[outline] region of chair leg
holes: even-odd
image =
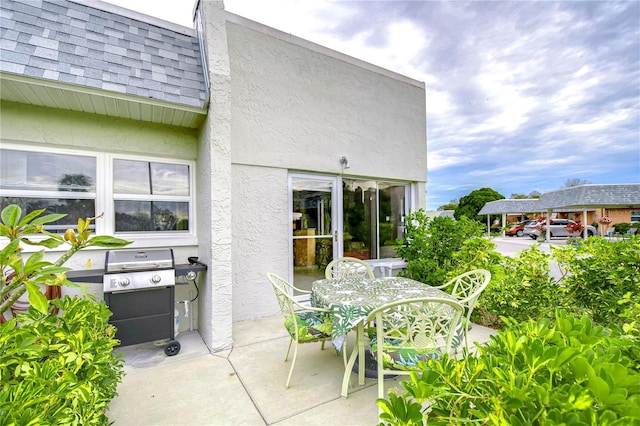
[[[285,358],[285,362],[287,362],[289,353],[290,351],[291,346],[293,342],[293,338],[291,338],[289,342],[289,344],[286,354]]]
[[[469,349],[468,334],[468,330],[469,326],[467,323],[464,328],[464,337],[467,354],[469,354]]]
[[[285,387],[286,389],[287,387],[288,390],[290,381],[295,364],[297,356],[298,346],[298,342],[296,341],[295,343],[293,359],[292,358],[292,363],[290,369]]]

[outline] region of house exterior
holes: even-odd
[[[392,240],[402,236],[404,215],[425,206],[426,160],[425,84],[224,11],[222,1],[201,1],[195,6],[193,30],[98,1],[84,3],[67,0],[1,1],[0,120],[0,204],[18,203],[27,211],[42,207],[69,215],[53,232],[73,227],[77,218],[102,215],[95,223],[95,232],[131,240],[133,248],[172,247],[177,264],[185,264],[194,255],[209,267],[198,277],[199,293],[189,321],[181,321],[181,329],[192,321],[212,352],[228,349],[233,345],[232,323],[276,314],[279,307],[264,274],[271,271],[304,286],[320,275],[330,259],[351,251],[367,259],[393,258]],[[88,249],[76,254],[66,266],[99,276],[104,267],[105,250]],[[194,289],[178,285],[176,300],[191,298]],[[58,252],[48,251],[47,256],[57,258]]]
[[[625,223],[636,224],[640,223],[640,183],[622,183],[618,184],[589,184],[547,192],[541,195],[539,199],[504,199],[492,201],[485,204],[478,214],[487,216],[488,222],[490,215],[502,214],[501,222],[503,229],[509,222],[510,218],[523,218],[535,219],[541,217],[570,219],[584,224],[598,224],[603,217],[608,217],[612,221],[598,228],[598,232],[602,234],[618,223]]]

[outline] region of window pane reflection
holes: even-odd
[[[158,163],[151,162],[114,159],[114,192],[121,194],[175,195],[178,196],[189,196],[189,166],[180,164]]]
[[[144,161],[122,160],[114,160],[114,168],[113,189],[114,193],[131,194],[151,194],[151,189],[149,167],[149,163]]]
[[[23,215],[39,209],[46,209],[42,216],[48,214],[66,214],[67,216],[55,222],[45,225],[44,229],[50,232],[59,233],[63,233],[68,228],[77,229],[78,219],[83,219],[90,218],[95,216],[95,204],[94,200],[86,199],[81,200],[63,199],[50,199],[36,198],[14,197],[0,197],[0,210],[11,204],[16,204],[22,209]],[[95,222],[91,222],[90,229],[95,229]]]
[[[95,157],[73,155],[45,153],[2,149],[0,153],[0,188],[7,189],[21,189],[43,191],[95,192],[96,172],[96,162]]]
[[[131,232],[150,231],[154,232],[169,231],[184,231],[189,229],[188,206],[188,202],[163,202],[141,201],[115,201],[116,219],[116,232]]]
[[[343,239],[344,255],[363,259],[394,258],[397,254],[395,249],[396,241],[404,236],[404,220],[406,201],[406,193],[407,185],[403,184],[362,180],[343,179]]]

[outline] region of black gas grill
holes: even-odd
[[[142,250],[128,249],[107,251],[103,281],[104,299],[113,314],[109,322],[117,328],[116,338],[121,341],[120,345],[124,346],[153,341],[170,340],[165,346],[165,353],[169,356],[176,355],[180,349],[180,344],[175,339],[175,267],[173,250],[167,248]]]

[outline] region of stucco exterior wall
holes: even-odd
[[[233,144],[232,161],[236,164],[249,164],[337,174],[341,172],[340,158],[346,155],[352,167],[347,172],[352,175],[426,182],[426,113],[424,84],[392,73],[299,39],[289,42],[293,37],[230,14],[227,23],[227,28],[233,92],[232,123]]]
[[[234,255],[233,264],[233,321],[239,321],[275,315],[280,311],[272,288],[266,277],[265,272],[273,272],[284,277],[288,277],[289,254],[288,237],[288,204],[287,171],[283,169],[233,165],[233,251]]]
[[[200,309],[199,331],[210,350],[214,352],[231,348],[232,344],[232,302],[235,297],[233,293],[232,268],[232,202],[231,135],[230,131],[231,111],[231,79],[228,56],[223,4],[218,1],[204,1],[200,5],[204,20],[204,37],[207,67],[209,72],[211,94],[207,118],[201,130],[200,141],[200,157],[207,164],[198,175],[198,187],[202,190],[198,203],[203,216],[198,218],[200,232],[199,251],[209,266],[207,274],[207,282],[203,289],[199,305]]]
[[[265,273],[270,271],[287,278],[289,264],[288,171],[314,172],[337,175],[343,173],[339,159],[346,155],[351,165],[344,175],[418,182],[413,201],[423,207],[426,176],[426,126],[425,93],[423,84],[261,25],[227,13],[226,27],[231,75],[231,123],[233,178],[233,321],[239,321],[272,315],[278,312],[278,306]]]

